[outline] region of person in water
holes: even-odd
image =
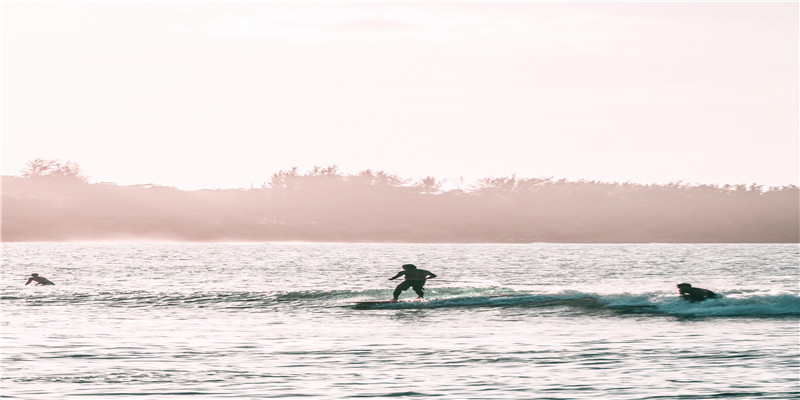
[[[44,277],[40,277],[38,273],[32,273],[30,278],[28,280],[25,285],[27,285],[34,281],[37,282],[37,285],[55,285],[53,282]]]
[[[397,286],[393,293],[393,301],[397,301],[401,293],[411,287],[416,293],[420,299],[424,298],[424,286],[427,279],[436,277],[437,276],[430,271],[419,269],[413,264],[406,264],[401,267],[404,269],[388,280],[393,280],[405,275],[405,280]]]
[[[695,302],[702,301],[708,299],[713,299],[718,297],[718,295],[711,291],[707,289],[692,287],[692,285],[687,283],[682,283],[677,285],[679,292],[680,296],[684,299],[690,302]]]

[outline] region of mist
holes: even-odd
[[[689,185],[678,183],[662,185],[510,177],[486,178],[467,188],[447,189],[436,178],[406,179],[382,172],[364,171],[354,175],[342,174],[334,166],[301,173],[295,168],[275,173],[261,188],[187,191],[153,184],[122,186],[111,183],[89,183],[81,176],[2,176],[2,242],[39,241],[142,241],[251,242],[282,241],[450,243],[521,243],[542,242],[579,243],[800,243],[800,193],[795,185],[767,188],[757,185]]]

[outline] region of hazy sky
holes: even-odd
[[[154,183],[189,189],[259,186],[280,169],[338,165],[342,171],[381,170],[404,177],[475,178],[509,175],[649,183],[665,182],[799,184],[798,3],[336,3],[4,3],[2,7],[2,174],[16,176],[31,158],[53,158],[78,162],[93,182],[111,181],[123,184]]]

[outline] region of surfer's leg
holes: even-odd
[[[396,288],[393,293],[393,296],[394,300],[397,300],[402,292],[406,290],[411,286],[410,282],[406,280],[406,281],[401,282]]]
[[[414,282],[412,285],[413,290],[415,291],[419,298],[424,298],[424,287],[423,287],[425,283],[424,281],[417,281],[419,282]]]

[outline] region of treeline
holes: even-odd
[[[546,242],[585,242],[608,243],[675,242],[800,243],[800,192],[796,186],[765,188],[755,185],[650,185],[510,177],[484,179],[467,189],[445,189],[433,177],[412,181],[381,172],[366,171],[353,175],[341,174],[334,166],[301,173],[296,168],[274,174],[262,187],[243,190],[210,190],[188,191],[153,185],[122,186],[89,183],[79,174],[28,174],[22,177],[3,176],[2,241],[174,240],[185,241],[285,241],[509,243]]]

